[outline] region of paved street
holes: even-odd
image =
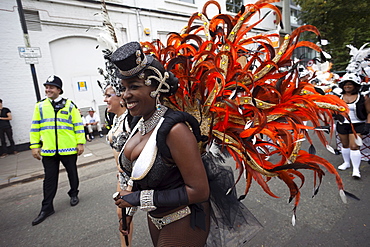
[[[61,246],[119,246],[118,225],[118,219],[115,213],[115,206],[111,195],[116,191],[115,175],[116,175],[113,159],[83,167],[79,169],[80,179],[80,203],[74,207],[69,206],[69,198],[67,194],[69,189],[68,180],[65,172],[61,173],[58,191],[54,203],[56,213],[49,217],[39,225],[31,226],[31,222],[38,214],[41,206],[42,194],[42,179],[1,189],[0,199],[1,203],[0,220],[0,246],[8,247],[19,246]],[[135,246],[144,246],[149,240],[149,235],[145,232],[142,236],[138,236]],[[141,223],[142,231],[147,231],[143,218],[144,214],[140,213],[138,219]]]
[[[0,159],[0,189],[9,186],[34,180],[38,178],[43,178],[44,170],[41,161],[37,160],[33,158],[31,150],[26,150],[19,153],[15,155],[8,155],[7,157]],[[92,164],[96,162],[100,162],[108,159],[112,159],[113,155],[107,142],[105,137],[103,138],[96,138],[91,142],[86,142],[84,153],[78,157],[77,164],[80,167],[86,166]],[[61,172],[65,168],[60,164]]]
[[[56,213],[37,226],[31,226],[31,222],[39,213],[42,196],[42,179],[23,183],[17,183],[0,189],[1,208],[0,213],[0,246],[8,247],[19,246],[113,246],[119,246],[119,238],[117,228],[117,217],[115,213],[115,206],[111,197],[115,189],[115,169],[112,158],[104,161],[93,163],[79,167],[80,179],[80,203],[75,207],[70,207],[67,192],[69,188],[65,171],[60,174],[59,188],[55,201],[55,207]],[[268,196],[255,182],[244,202],[265,228],[256,235],[247,246],[341,246],[369,246],[370,238],[369,230],[370,222],[370,214],[368,208],[370,204],[370,165],[366,162],[362,162],[361,168],[362,180],[356,180],[352,179],[350,170],[340,172],[346,189],[360,198],[359,201],[348,198],[348,204],[343,204],[339,196],[334,176],[327,173],[324,179],[317,197],[311,198],[313,185],[311,174],[305,172],[306,180],[302,193],[301,202],[297,210],[297,222],[295,227],[291,226],[291,220],[293,205],[287,203],[289,192],[286,186],[277,179],[272,179],[269,183],[274,193],[282,198],[277,199]],[[133,246],[152,246],[143,213],[139,212],[135,217]],[[324,157],[337,166],[342,161],[341,156],[332,155],[321,146],[316,145],[318,155]],[[244,186],[241,182],[238,186],[238,194],[242,193]]]

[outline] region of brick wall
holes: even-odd
[[[101,26],[102,20],[96,13],[100,12],[100,5],[93,2],[86,2],[67,0],[42,1],[22,0],[23,9],[38,11],[41,22],[42,31],[29,31],[31,47],[39,47],[42,55],[35,67],[41,98],[44,98],[43,84],[49,75],[54,74],[60,75],[64,83],[64,96],[72,99],[81,108],[93,107],[97,109],[105,109],[101,91],[95,87],[96,79],[100,76],[97,72],[97,67],[104,67],[104,61],[94,48],[98,44],[95,40],[101,30],[93,27]],[[34,106],[36,102],[36,96],[30,66],[26,64],[24,58],[19,58],[18,47],[25,47],[16,1],[12,0],[1,0],[0,5],[1,60],[0,75],[0,97],[3,101],[3,105],[11,109],[13,117],[11,123],[13,127],[14,139],[17,145],[24,146],[29,142],[29,132]],[[132,41],[148,41],[159,38],[164,39],[166,33],[174,31],[178,32],[187,24],[188,16],[201,9],[206,0],[195,0],[195,4],[190,4],[173,0],[155,0],[156,4],[147,5],[144,1],[131,1],[115,0],[111,2],[134,7],[151,8],[168,13],[172,11],[176,15],[170,15],[140,10],[138,19],[137,12],[132,8],[108,5],[110,17],[115,26],[120,44]],[[80,78],[87,78],[94,92],[86,94],[76,92],[76,81]],[[143,28],[150,28],[150,35],[144,35]],[[224,9],[225,1],[218,1]],[[104,111],[99,112],[103,122]]]

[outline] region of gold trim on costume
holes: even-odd
[[[177,211],[167,215],[161,218],[156,218],[148,214],[148,216],[156,227],[157,227],[158,230],[161,230],[163,227],[164,226],[181,219],[185,217],[190,214],[191,214],[191,211],[189,207],[187,205],[186,207]]]
[[[139,57],[136,62],[137,62],[138,66],[135,67],[127,71],[125,71],[119,70],[122,75],[125,76],[130,76],[134,75],[144,68],[147,64],[147,58],[145,55],[144,58],[141,62],[141,60]]]

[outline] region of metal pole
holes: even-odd
[[[21,0],[17,0],[18,10],[22,28],[24,36],[24,39],[26,47],[31,47],[29,38],[28,33],[27,27],[22,4]],[[41,100],[40,92],[37,79],[35,66],[34,64],[30,64],[30,67],[34,85],[37,101]]]

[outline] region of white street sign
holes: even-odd
[[[27,64],[38,64],[39,63],[38,58],[25,58],[26,65]]]
[[[39,47],[18,47],[20,57],[23,58],[41,58],[41,51]]]

